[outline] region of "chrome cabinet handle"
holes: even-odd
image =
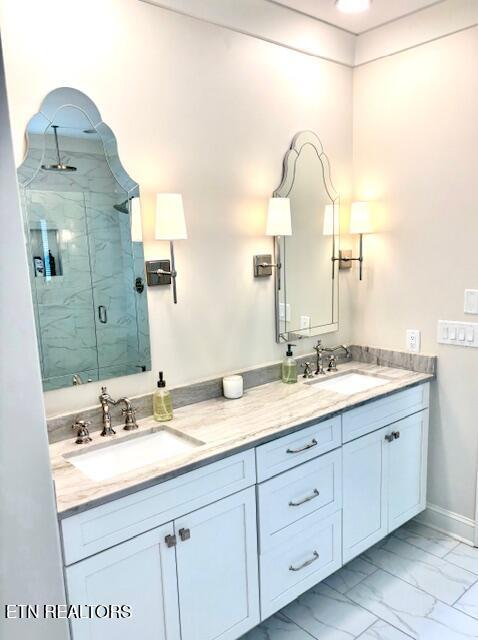
[[[179,531],[179,535],[182,541],[186,541],[190,539],[191,537],[191,533],[189,528],[181,528]]]
[[[177,542],[176,537],[177,536],[169,534],[165,536],[165,542],[168,548],[175,547]]]
[[[318,444],[317,440],[314,438],[310,443],[300,448],[296,449],[292,449],[288,448],[285,453],[293,454],[302,452],[314,447]]]
[[[389,443],[393,442],[395,440],[400,438],[400,432],[398,431],[392,431],[391,434],[389,434],[385,435],[385,440]]]
[[[100,322],[104,324],[107,323],[107,310],[105,306],[103,305],[99,305],[98,308],[98,317]]]
[[[300,501],[296,502],[292,501],[289,501],[289,506],[291,507],[295,507],[300,506],[310,501],[319,496],[320,492],[315,488],[313,491],[312,495],[309,496]]]
[[[318,552],[314,550],[312,558],[306,561],[302,564],[296,567],[292,565],[289,566],[289,570],[294,572],[299,571],[304,568],[308,566],[314,562],[319,558],[319,554]]]

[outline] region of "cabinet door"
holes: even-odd
[[[175,553],[174,547],[168,548],[164,537],[174,532],[172,523],[153,530],[66,568],[66,578],[69,604],[96,605],[128,605],[131,609],[131,617],[124,619],[99,618],[71,620],[72,640],[129,640],[136,638],[143,640],[180,640]]]
[[[182,640],[234,640],[259,623],[258,568],[256,522],[255,488],[252,487],[174,521],[178,543],[176,548]]]
[[[428,410],[413,415],[394,424],[390,428],[395,435],[394,439],[388,447],[389,468],[388,481],[389,508],[388,523],[388,532],[392,531],[425,509],[426,503],[427,449],[428,435]]]
[[[386,457],[388,444],[385,437],[391,430],[387,427],[348,443],[343,446],[343,560],[344,564],[383,538],[387,532],[387,485],[386,481],[387,465]]]

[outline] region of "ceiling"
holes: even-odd
[[[358,34],[426,7],[437,4],[437,0],[373,0],[370,9],[362,13],[356,14],[348,14],[340,12],[335,5],[335,0],[268,0],[277,4],[302,12],[313,17]]]

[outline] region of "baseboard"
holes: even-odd
[[[418,522],[435,529],[471,546],[475,546],[475,521],[466,517],[432,504],[428,503],[426,509],[415,518]]]

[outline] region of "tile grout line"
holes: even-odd
[[[288,620],[295,625],[314,640],[321,640],[316,636],[315,636],[305,629],[300,625],[289,617],[288,615],[283,612],[283,610],[280,610],[281,615],[283,615]],[[296,602],[297,599],[298,601],[298,597],[296,599],[291,602]],[[307,593],[308,589],[307,591],[304,593]],[[319,583],[316,584],[320,584],[320,581]],[[313,588],[312,586],[311,589]]]
[[[430,593],[423,588],[404,579],[396,575],[387,569],[376,565],[372,561],[366,560],[369,562],[379,570],[380,570],[394,578],[399,580],[405,584],[412,587],[417,589],[423,593],[433,598],[437,602],[449,607],[454,608],[454,604],[462,597],[463,597],[470,588],[475,585],[478,580],[478,576],[472,572],[468,571],[468,573],[471,573],[476,579],[470,587],[467,587],[465,591],[460,596],[453,604],[449,604],[435,595]],[[453,565],[460,569],[467,570],[457,566],[458,565]],[[353,587],[348,591],[350,591],[355,587]],[[359,582],[356,586],[358,586]]]
[[[434,601],[443,605],[444,606],[454,610],[454,611],[463,615],[467,618],[476,623],[477,619],[463,611],[454,607],[453,605],[450,605],[444,602],[432,594],[429,593],[423,589],[415,585],[412,585],[401,578],[398,577],[386,570],[381,568],[378,568],[383,572],[395,579],[400,581],[408,587],[411,587],[416,589],[422,593],[434,599]],[[353,599],[349,597],[349,599],[355,604],[363,608],[379,618],[392,626],[395,626],[387,620],[381,618],[374,612],[360,604],[356,603]],[[403,633],[407,633],[400,629],[396,628]],[[354,587],[353,587],[348,591],[352,591]]]
[[[460,543],[459,541],[455,541],[454,539],[450,537],[450,540],[452,540],[456,543],[454,547],[445,553],[445,555],[441,556],[434,553],[432,551],[426,550],[410,541],[406,540],[404,540],[396,536],[395,535],[395,531],[399,530],[398,529],[389,534],[392,536],[396,539],[401,541],[406,542],[411,545],[418,549],[426,552],[429,553],[434,556],[441,559],[445,559],[447,555],[456,549],[456,548]],[[419,534],[414,534],[418,537]],[[427,539],[424,537],[423,535],[424,539]]]
[[[331,587],[330,588],[335,591],[342,596],[346,596],[349,601],[354,605],[359,608],[374,616],[376,619],[371,625],[357,636],[355,640],[359,640],[361,636],[371,629],[378,621],[382,622],[392,627],[398,631],[402,633],[408,637],[412,638],[412,640],[416,640],[409,634],[400,629],[393,624],[381,617],[376,613],[368,609],[362,605],[356,602],[347,596],[347,593],[360,584],[367,578],[373,575],[378,569],[377,567],[371,574],[352,587],[344,594]]]
[[[452,605],[449,606],[451,606],[459,611],[463,612],[464,613],[465,612],[455,606],[471,589],[477,585],[478,579],[478,575],[474,574],[476,577],[476,579],[474,583],[468,587],[460,597],[456,599]],[[469,616],[472,617],[474,616]]]

